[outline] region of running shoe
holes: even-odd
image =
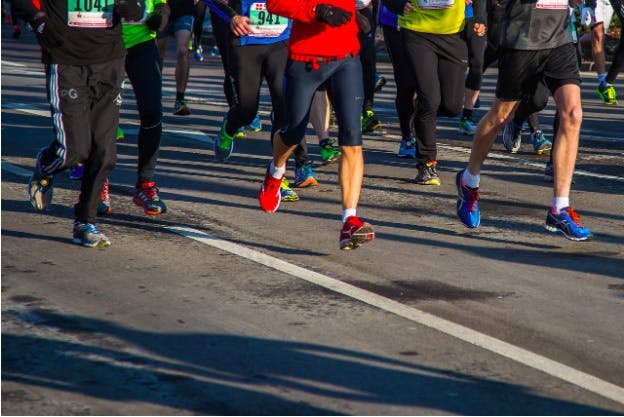
[[[323,161],[323,164],[328,164],[339,160],[342,154],[340,150],[334,147],[334,141],[328,138],[320,141],[319,144],[321,160]]]
[[[95,224],[75,221],[73,228],[73,243],[76,243],[86,247],[95,248],[104,248],[110,246],[111,244],[110,240],[103,234]]]
[[[458,193],[458,197],[456,207],[457,215],[465,226],[469,228],[477,228],[480,224],[479,193],[478,188],[470,188],[463,183],[462,177],[464,170],[457,172],[456,179],[456,184]]]
[[[295,167],[295,177],[294,188],[301,188],[314,187],[318,186],[318,182],[315,177],[312,168],[312,164],[303,164]]]
[[[203,51],[203,47],[200,45],[199,45],[195,48],[194,53],[194,59],[199,62],[202,62],[204,59]]]
[[[437,172],[436,165],[437,165],[436,161],[429,161],[422,165],[417,166],[418,173],[415,179],[415,183],[422,185],[433,185],[437,186],[441,185],[440,179]]]
[[[416,159],[416,142],[415,137],[411,136],[403,139],[401,141],[399,150],[396,157],[403,158],[409,158]]]
[[[240,127],[234,135],[234,139],[242,139],[246,138],[246,133],[244,129],[244,128]]]
[[[373,110],[366,110],[363,115],[361,120],[362,132],[366,133],[369,132],[373,132],[381,128],[381,123],[375,116]]]
[[[349,216],[343,225],[340,234],[339,246],[341,250],[350,250],[358,248],[362,244],[369,242],[374,239],[375,235],[372,225],[366,222],[361,221],[357,216]]]
[[[100,203],[97,209],[97,215],[107,215],[112,213],[112,209],[110,201],[109,192],[109,185],[110,185],[107,179],[103,184],[102,190],[100,196]]]
[[[537,155],[540,155],[552,148],[552,142],[546,138],[541,130],[537,130],[531,134],[531,141],[533,145],[534,151]]]
[[[262,123],[258,115],[255,116],[255,117],[249,125],[245,126],[245,129],[252,132],[260,132],[262,129]]]
[[[161,200],[159,196],[159,191],[154,181],[136,183],[134,192],[133,201],[135,204],[143,208],[145,214],[152,216],[167,213],[167,207],[164,201]]]
[[[603,88],[599,87],[595,90],[605,105],[618,105],[617,97],[617,93],[613,85],[610,85]]]
[[[460,120],[458,128],[459,133],[466,135],[473,135],[476,131],[476,124],[469,118],[465,117]]]
[[[387,81],[385,77],[380,74],[381,73],[376,72],[375,75],[375,84],[374,91],[377,92],[382,90],[382,89],[385,85]]]
[[[69,173],[69,178],[72,180],[81,180],[84,174],[84,166],[82,163],[78,163],[78,164],[71,167]]]
[[[29,180],[28,192],[30,201],[35,210],[41,211],[46,210],[51,203],[53,198],[53,183],[54,175],[46,175],[43,171],[40,164],[40,159],[45,149],[45,147],[38,152],[36,159],[36,166],[34,171]]]
[[[267,168],[263,182],[259,192],[259,201],[261,209],[266,212],[271,213],[275,212],[279,207],[281,200],[280,186],[282,181],[273,177],[270,173],[269,168]]]
[[[177,115],[182,116],[186,116],[191,114],[190,110],[185,101],[186,100],[176,100],[175,102],[173,115]]]
[[[122,141],[125,137],[125,136],[124,132],[122,128],[118,126],[116,134],[116,139],[118,142]]]
[[[300,200],[300,199],[296,192],[290,187],[289,182],[284,176],[281,180],[280,187],[281,201],[290,202],[295,202]]]
[[[517,153],[520,148],[521,142],[521,129],[516,128],[512,120],[505,125],[502,133],[502,137],[503,143],[505,147],[508,152],[513,154]]]
[[[219,161],[224,162],[229,159],[233,151],[234,143],[234,136],[227,135],[226,128],[227,121],[225,119],[219,134],[216,139],[214,144],[214,148],[215,156]]]
[[[544,227],[551,232],[562,232],[567,239],[575,241],[582,241],[592,239],[593,235],[590,230],[582,226],[580,220],[580,215],[577,214],[572,207],[563,208],[557,215],[551,207],[548,211]]]

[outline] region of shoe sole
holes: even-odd
[[[416,181],[416,184],[421,185],[426,185],[439,186],[441,185],[441,181],[438,179],[430,179],[432,180],[422,181]]]
[[[300,183],[296,183],[294,184],[294,188],[305,188],[314,187],[318,186],[318,182],[316,180],[312,179],[308,179]]]
[[[82,239],[74,238],[73,237],[72,242],[87,248],[102,249],[109,247],[111,245],[110,241],[99,241],[93,244],[89,244],[82,241]]]
[[[30,202],[34,209],[38,211],[44,211],[51,204],[53,196],[53,190],[50,190],[50,196],[44,199],[44,195],[39,189],[39,182],[35,183],[30,183],[28,187],[28,193]]]
[[[555,226],[551,225],[547,223],[543,223],[546,230],[550,232],[555,233],[559,232],[563,234],[566,239],[573,241],[588,241],[593,239],[593,235],[591,235],[587,237],[581,238],[574,236],[570,235],[563,230]]]
[[[187,116],[191,114],[191,113],[189,109],[182,109],[184,110],[175,111],[174,110],[173,115],[182,116]]]
[[[340,243],[340,250],[351,250],[356,249],[363,244],[372,241],[375,237],[375,233],[371,225],[366,222],[361,228],[348,239],[342,240]]]

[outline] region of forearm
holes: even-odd
[[[204,0],[210,10],[210,12],[217,16],[220,19],[228,23],[231,21],[232,17],[236,15],[236,12],[229,6],[225,0]]]

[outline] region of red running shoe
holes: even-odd
[[[361,245],[374,239],[375,235],[372,225],[361,221],[357,216],[349,216],[341,229],[340,238],[340,250],[348,250],[355,249]]]
[[[269,213],[275,212],[279,207],[281,200],[281,194],[280,189],[281,183],[281,179],[274,178],[270,173],[269,168],[267,168],[262,186],[259,192],[259,200],[262,210]]]

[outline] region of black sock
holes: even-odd
[[[184,100],[184,97],[185,93],[183,92],[176,92],[176,100],[180,101]]]
[[[462,114],[462,119],[471,119],[472,114],[473,110],[472,109],[468,109],[464,108]]]

